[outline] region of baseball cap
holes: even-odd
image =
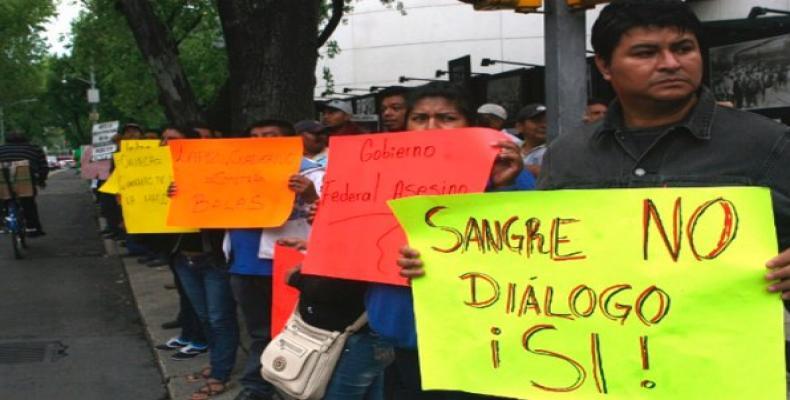
[[[522,121],[536,117],[546,112],[546,108],[543,104],[537,103],[533,103],[527,105],[520,110],[517,116],[517,121]]]
[[[307,132],[315,134],[327,133],[327,126],[322,124],[317,121],[311,120],[303,120],[294,124],[294,128],[297,133]]]
[[[497,104],[492,103],[488,103],[480,106],[477,110],[477,114],[490,114],[495,116],[503,120],[507,120],[508,115],[504,107]]]
[[[344,112],[345,113],[350,115],[353,114],[353,110],[351,104],[348,102],[340,100],[331,100],[324,105],[324,108],[333,108]]]
[[[121,132],[123,132],[128,129],[136,129],[142,132],[143,130],[142,126],[138,124],[133,122],[129,122],[129,123],[124,124],[121,130]]]

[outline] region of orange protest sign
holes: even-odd
[[[173,162],[174,178],[177,185],[177,194],[173,196],[168,216],[168,224],[174,226],[204,228],[238,228],[277,227],[284,223],[292,211],[295,195],[288,187],[288,178],[298,172],[302,156],[302,139],[297,137],[285,138],[255,138],[233,139],[179,140],[169,142]]]
[[[348,279],[403,285],[408,283],[400,277],[395,263],[398,249],[407,243],[405,235],[386,204],[388,200],[419,195],[434,195],[483,192],[486,186],[497,150],[492,144],[505,138],[501,132],[479,128],[336,137],[331,138],[328,170],[325,178],[319,207],[311,236],[310,247],[303,268],[304,273]]]
[[[286,283],[286,276],[288,272],[303,261],[304,257],[303,253],[293,248],[279,245],[275,245],[272,281],[273,288],[272,295],[271,324],[271,337],[275,337],[282,329],[293,311],[298,301],[299,295],[299,291]]]

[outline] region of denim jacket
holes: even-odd
[[[635,154],[626,143],[621,109],[618,103],[614,104],[603,121],[558,138],[551,143],[544,157],[542,172],[538,182],[538,189],[576,189],[601,188],[748,186],[760,186],[771,188],[776,227],[781,250],[790,247],[790,128],[762,116],[716,105],[715,100],[709,90],[701,88],[698,95],[699,101],[684,121],[667,128],[644,154]]]

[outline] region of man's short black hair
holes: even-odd
[[[381,101],[385,98],[396,96],[400,96],[407,99],[411,89],[407,87],[401,86],[391,86],[386,88],[377,94],[379,101]]]
[[[443,98],[454,104],[461,114],[465,117],[469,124],[473,124],[476,117],[476,111],[472,106],[471,97],[467,91],[459,85],[448,82],[432,82],[413,90],[407,100],[408,106],[407,119],[416,103],[425,98],[438,97]]]
[[[261,127],[266,127],[273,126],[277,127],[281,130],[284,135],[288,136],[292,136],[296,134],[293,124],[289,122],[284,120],[274,119],[263,119],[255,122],[248,127],[244,132],[244,137],[249,137],[251,132],[254,128]]]
[[[29,139],[20,131],[12,131],[7,134],[5,139],[7,144],[8,143],[13,144],[18,144],[29,143]]]
[[[179,132],[187,139],[199,139],[201,134],[191,126],[185,125],[168,125],[163,128],[162,133],[167,130],[175,130]]]
[[[602,10],[592,29],[591,42],[597,56],[601,57],[606,64],[610,63],[613,52],[619,43],[624,33],[633,28],[640,27],[655,27],[662,28],[671,27],[678,28],[682,31],[693,33],[702,45],[702,23],[687,4],[680,0],[614,0]]]

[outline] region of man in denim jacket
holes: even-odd
[[[615,90],[617,98],[604,120],[573,134],[563,136],[551,143],[544,159],[543,172],[537,186],[542,189],[698,186],[764,186],[771,188],[777,233],[782,254],[767,262],[768,291],[780,293],[785,300],[790,299],[790,163],[790,128],[758,115],[718,106],[711,92],[701,84],[703,67],[700,40],[701,24],[689,7],[679,0],[616,0],[603,9],[593,28],[592,39],[598,68]]]

